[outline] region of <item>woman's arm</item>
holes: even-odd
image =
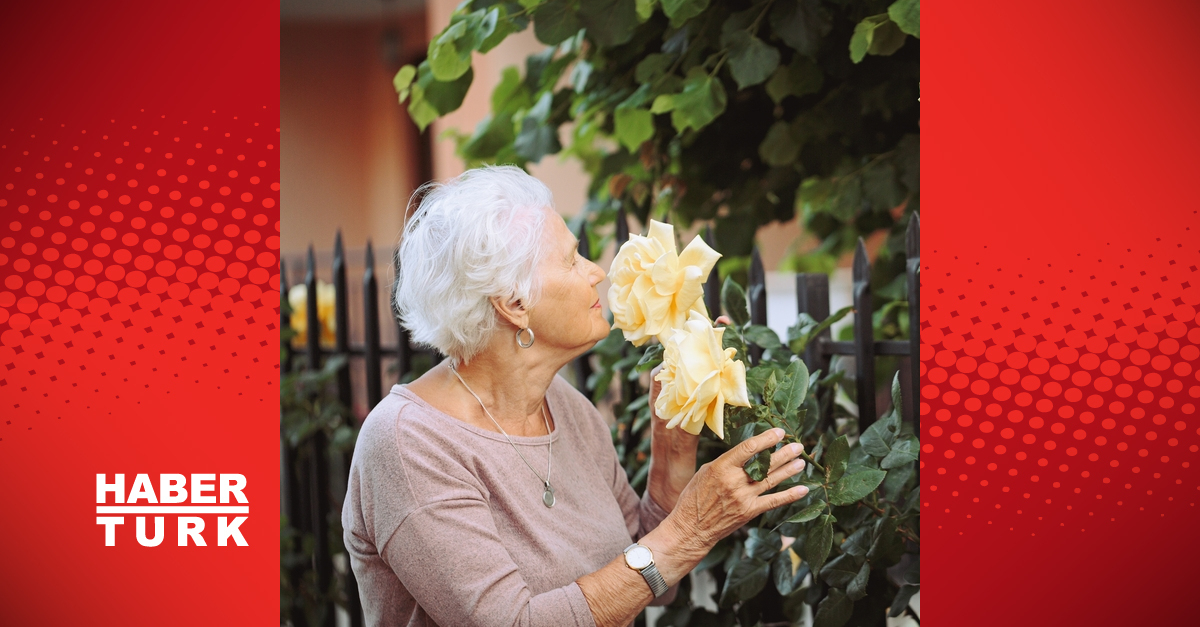
[[[798,445],[785,446],[772,455],[771,470],[766,480],[756,483],[750,480],[741,466],[758,452],[775,446],[782,438],[782,430],[772,429],[740,444],[700,469],[679,495],[673,510],[661,524],[638,541],[653,551],[656,566],[669,586],[674,586],[698,564],[716,542],[762,512],[793,502],[807,494],[807,488],[801,486],[773,494],[763,494],[802,469],[804,461],[795,459],[801,450]],[[629,624],[654,598],[641,574],[627,567],[622,556],[617,556],[611,562],[599,570],[577,580],[598,627],[622,627]]]

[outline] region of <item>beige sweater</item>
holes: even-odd
[[[575,579],[602,568],[638,538],[655,528],[668,513],[646,496],[640,499],[629,485],[612,445],[610,429],[589,400],[557,376],[546,394],[555,427],[551,436],[511,437],[529,462],[544,476],[547,458],[547,438],[553,439],[552,483],[558,500],[552,509],[542,505],[542,485],[501,434],[475,427],[439,411],[399,384],[368,414],[356,443],[342,515],[345,542],[358,583],[367,625],[468,627],[485,625],[544,627],[595,626],[591,611]],[[675,589],[657,601],[668,603]]]

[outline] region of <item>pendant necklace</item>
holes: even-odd
[[[548,460],[546,477],[543,479],[540,475],[526,459],[512,440],[499,424],[476,393],[466,383],[452,364],[450,369],[473,397],[479,402],[485,413],[497,427],[527,466],[543,484],[544,488],[542,500],[547,509],[553,507],[555,503],[555,492],[549,481],[550,477],[552,457],[552,437],[548,443]],[[548,436],[551,436],[544,401],[541,407],[543,416],[546,426]]]

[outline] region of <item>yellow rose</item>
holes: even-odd
[[[336,296],[334,286],[322,281],[317,281],[317,292],[318,316],[321,329],[320,338],[320,344],[328,346],[334,346],[336,338],[335,300]],[[291,328],[297,332],[292,341],[294,347],[301,348],[306,345],[307,339],[307,292],[306,285],[302,283],[291,287],[288,293],[288,301],[292,311],[289,321]]]
[[[725,404],[750,407],[745,378],[745,365],[735,358],[736,348],[722,349],[723,328],[716,328],[700,313],[693,311],[681,329],[677,329],[664,344],[663,367],[655,378],[663,385],[655,404],[655,411],[660,418],[668,421],[667,428],[678,426],[690,433],[698,435],[705,423],[723,440],[723,417]]]
[[[608,293],[608,302],[614,318],[614,327],[623,330],[625,338],[636,346],[641,346],[652,336],[665,343],[675,329],[681,328],[691,312],[697,312],[707,318],[708,314],[703,301],[703,285],[720,255],[697,236],[681,253],[677,255],[672,225],[651,220],[648,236],[633,235],[618,251],[608,274],[611,284]]]

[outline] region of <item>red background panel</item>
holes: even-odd
[[[0,556],[0,624],[270,624],[277,617],[279,529],[278,410],[278,3],[81,3],[7,3],[0,11],[0,53],[6,64],[0,82],[0,289]],[[176,473],[244,473],[250,513],[241,530],[250,546],[215,546],[216,516],[205,516],[207,547],[177,547],[175,517],[168,514],[161,546],[141,547],[134,538],[135,516],[126,514],[114,547],[104,547],[104,528],[96,523],[95,474],[125,473],[127,491],[136,474]]]
[[[1019,2],[1009,4],[928,2],[924,10],[923,108],[922,392],[924,620],[931,625],[1193,624],[1195,612],[1185,601],[1200,546],[1196,533],[1200,495],[1200,358],[1200,222],[1194,188],[1200,168],[1200,56],[1190,28],[1200,16],[1200,5],[1186,2]]]

